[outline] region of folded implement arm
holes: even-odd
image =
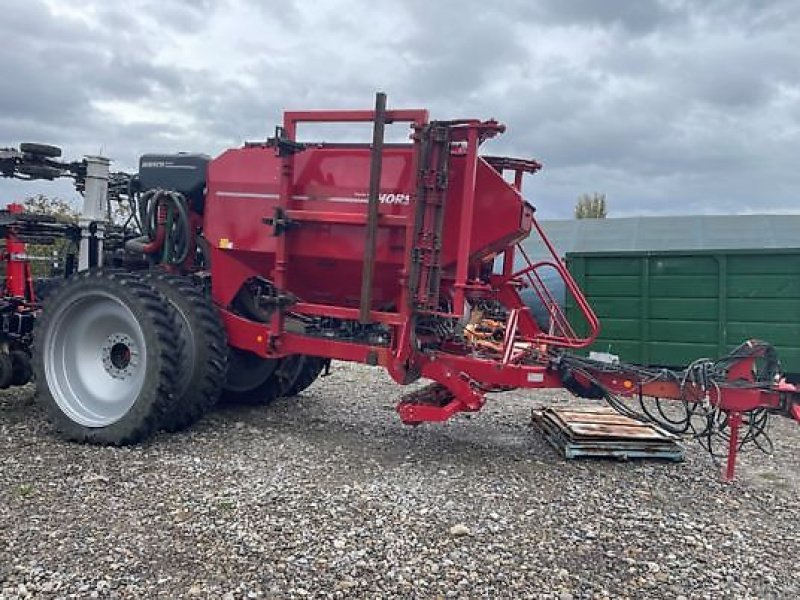
[[[714,443],[724,442],[728,455],[722,478],[727,481],[733,480],[737,453],[746,445],[751,444],[765,451],[772,450],[766,427],[771,415],[780,415],[800,422],[800,388],[783,380],[774,348],[761,340],[749,340],[718,360],[699,359],[681,371],[662,369],[648,369],[631,365],[615,364],[564,354],[554,357],[553,364],[559,369],[564,387],[579,396],[605,399],[619,412],[638,419],[653,422],[673,433],[691,435],[701,440],[710,452],[715,455]]]

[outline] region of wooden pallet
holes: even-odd
[[[685,453],[676,436],[654,425],[642,422],[619,414],[609,408],[561,409],[544,408],[532,410],[532,423],[540,429],[547,440],[568,459],[584,457],[613,458],[622,460],[648,458],[675,461],[682,461]]]

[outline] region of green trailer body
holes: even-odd
[[[714,358],[723,355],[745,340],[753,338],[763,339],[776,347],[785,371],[795,379],[800,375],[800,249],[767,249],[761,250],[622,252],[573,253],[566,256],[569,269],[602,322],[600,335],[590,349],[619,355],[621,360],[647,366],[681,367],[700,357]],[[583,324],[574,302],[567,298],[567,315],[580,334]]]

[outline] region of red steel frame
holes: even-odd
[[[283,311],[275,310],[268,324],[249,320],[220,305],[230,345],[270,359],[295,354],[306,354],[383,366],[398,383],[408,384],[422,377],[434,380],[439,386],[400,402],[397,408],[403,422],[443,421],[459,411],[478,411],[484,403],[486,391],[520,388],[563,387],[561,371],[553,365],[551,348],[576,348],[588,346],[598,334],[599,321],[535,219],[529,221],[553,257],[549,261],[531,262],[520,246],[516,248],[528,266],[514,271],[515,244],[509,245],[503,252],[503,272],[477,281],[475,267],[469,260],[479,143],[505,129],[495,122],[467,121],[450,122],[453,141],[459,141],[466,160],[463,185],[462,210],[458,225],[458,249],[453,286],[453,307],[447,314],[421,311],[451,317],[462,317],[466,299],[495,298],[510,311],[502,350],[498,356],[480,356],[465,346],[443,344],[440,349],[420,351],[415,344],[414,319],[420,312],[409,292],[408,282],[412,269],[413,217],[383,214],[377,222],[383,227],[405,227],[405,259],[400,275],[401,298],[396,313],[300,301],[291,306],[291,313],[384,324],[393,332],[388,346],[308,336],[285,331]],[[610,376],[607,369],[590,372],[589,377],[610,392],[623,396],[644,395],[693,402],[709,402],[730,414],[730,449],[725,478],[733,478],[738,433],[744,411],[765,407],[800,421],[800,391],[783,381],[767,389],[748,386],[753,359],[744,359],[729,374],[730,383],[708,391],[661,382],[643,383],[634,370],[620,366]],[[367,213],[301,210],[291,208],[295,154],[289,151],[281,159],[279,195],[277,206],[290,221],[341,224],[368,224]],[[366,123],[376,121],[377,111],[368,110],[286,111],[283,126],[284,139],[295,141],[299,123]],[[575,334],[536,271],[543,267],[556,269],[587,321],[587,334],[581,339]],[[519,288],[530,284],[550,313],[558,332],[542,332],[517,293]],[[499,172],[514,171],[514,188],[521,193],[523,174],[541,168],[535,161],[489,157],[485,159]],[[277,235],[272,282],[278,290],[286,289],[290,259],[285,235]],[[381,114],[387,123],[408,122],[417,133],[429,123],[427,110],[387,110]],[[413,135],[414,173],[419,169],[420,137]]]
[[[743,413],[762,408],[800,422],[800,388],[783,380],[767,386],[754,381],[755,363],[764,354],[758,353],[738,360],[728,371],[727,380],[705,389],[690,383],[681,384],[670,381],[642,381],[637,372],[620,364],[613,372],[595,371],[588,373],[592,380],[613,394],[629,398],[642,396],[704,404],[721,409],[728,414],[729,435],[727,461],[722,475],[725,482],[734,479],[736,458],[739,444],[739,431],[743,423]],[[585,385],[591,380],[577,372],[576,377]]]
[[[460,217],[456,226],[457,247],[454,271],[442,278],[453,297],[448,309],[430,305],[431,289],[419,287],[412,296],[409,281],[415,266],[412,251],[420,236],[430,241],[434,235],[438,198],[424,208],[421,231],[414,214],[378,214],[375,202],[379,184],[383,145],[383,123],[407,122],[412,128],[412,173],[420,172],[421,132],[429,123],[427,110],[385,110],[385,95],[370,110],[292,111],[284,113],[283,141],[296,142],[298,124],[311,123],[375,123],[369,213],[292,208],[295,155],[291,150],[281,156],[276,213],[295,223],[364,225],[368,229],[367,244],[374,244],[376,228],[405,228],[405,254],[399,276],[400,297],[396,311],[375,310],[368,299],[370,268],[365,268],[360,308],[303,301],[291,304],[291,313],[386,325],[392,334],[388,346],[297,334],[286,330],[283,310],[274,310],[268,322],[253,321],[237,314],[215,295],[230,345],[268,359],[303,354],[383,366],[397,383],[408,384],[422,377],[437,383],[405,397],[396,407],[402,421],[409,424],[446,420],[458,412],[481,410],[487,392],[519,388],[564,388],[567,375],[586,389],[598,385],[604,392],[625,398],[648,397],[706,404],[727,413],[729,434],[728,458],[722,477],[732,480],[745,413],[761,408],[800,422],[800,388],[782,380],[771,382],[755,381],[756,361],[764,357],[764,344],[751,344],[752,353],[736,360],[727,370],[726,378],[707,388],[685,381],[643,379],[642,371],[627,365],[605,365],[584,361],[567,373],[560,366],[561,350],[588,346],[599,333],[599,321],[534,217],[533,208],[520,198],[525,234],[534,228],[552,257],[548,260],[532,262],[516,239],[498,251],[503,255],[502,274],[487,274],[493,254],[478,264],[470,258],[479,160],[485,161],[499,173],[513,171],[513,188],[521,195],[523,174],[537,172],[542,166],[537,161],[503,157],[479,157],[478,148],[482,141],[504,131],[504,126],[494,121],[463,120],[442,123],[448,132],[447,144],[434,150],[464,159]],[[451,340],[441,340],[436,349],[420,349],[414,327],[419,314],[455,318],[464,317],[467,303],[484,299],[498,301],[508,310],[502,343],[494,352],[477,352],[477,347]],[[11,227],[6,234],[6,247],[0,259],[7,263],[4,296],[22,299],[24,305],[37,306],[26,246]],[[539,275],[541,268],[556,269],[586,322],[586,334],[579,338]],[[277,291],[287,290],[290,261],[286,235],[276,233],[271,281]],[[517,292],[528,285],[547,309],[556,331],[542,332]],[[164,241],[165,208],[160,206],[157,237],[145,251],[155,253]],[[228,280],[227,295],[235,278],[216,271],[212,261],[212,282]],[[192,226],[199,231],[203,217],[192,213]],[[8,212],[24,213],[24,206],[10,203]],[[517,251],[525,266],[515,271]],[[440,248],[433,244],[425,250],[437,255]],[[190,269],[194,266],[190,259],[183,267]],[[430,272],[421,277],[430,284]],[[439,280],[430,285],[438,291]]]
[[[444,420],[444,414],[464,410],[475,410],[483,404],[483,395],[478,386],[462,384],[468,380],[494,387],[555,387],[560,384],[544,364],[507,364],[499,371],[494,361],[461,353],[421,353],[414,350],[412,324],[416,311],[405,284],[411,270],[411,253],[407,251],[401,275],[401,299],[397,312],[369,311],[369,320],[391,326],[394,333],[390,347],[362,344],[302,335],[284,331],[284,313],[276,310],[268,324],[248,320],[225,308],[221,309],[231,345],[266,358],[298,354],[310,354],[383,366],[397,382],[407,384],[423,376],[438,381],[454,392],[456,404],[436,415],[428,412],[426,420]],[[473,292],[488,294],[495,292],[502,298],[517,298],[521,335],[514,335],[514,341],[540,336],[544,342],[550,338],[539,331],[517,294],[523,272],[495,281],[495,287],[470,280],[469,248],[479,142],[505,129],[497,123],[466,120],[453,123],[453,141],[463,141],[466,162],[462,211],[458,226],[459,243],[455,273],[453,310],[448,316],[463,316],[465,298]],[[330,223],[366,223],[366,214],[297,210],[291,208],[294,155],[289,153],[282,158],[278,205],[291,220]],[[291,111],[284,114],[283,134],[288,140],[295,141],[299,123],[345,123],[374,122],[376,115],[372,110],[334,110],[330,111]],[[359,319],[359,309],[346,307],[300,302],[290,307],[293,313],[322,316],[354,321]],[[276,239],[275,262],[272,281],[277,289],[285,289],[288,260],[285,235]],[[417,131],[428,123],[428,111],[421,110],[386,110],[386,123],[407,122]],[[573,342],[574,346],[589,344],[597,332],[596,318],[565,268],[559,263],[559,271],[569,284],[593,324],[591,337]],[[505,168],[515,169],[515,186],[520,190],[523,172],[538,169],[538,162],[503,158]],[[414,232],[409,217],[382,215],[380,224],[406,228],[406,248],[412,248]],[[414,136],[415,172],[419,153],[419,139]],[[513,247],[505,252],[506,266],[513,260]]]

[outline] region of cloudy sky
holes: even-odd
[[[152,151],[201,151],[213,154],[247,139],[265,139],[285,108],[370,108],[376,89],[387,92],[390,107],[427,107],[434,118],[493,117],[507,124],[508,133],[486,145],[487,152],[538,158],[546,169],[526,182],[527,194],[544,218],[569,217],[579,193],[606,192],[611,216],[732,213],[800,213],[800,3],[795,1],[569,0],[442,1],[158,0],[28,0],[4,4],[0,26],[0,147],[33,140],[61,145],[70,159],[98,151],[115,159],[116,168],[133,171],[139,154]],[[0,179],[0,197],[5,202],[33,193],[69,194],[68,184],[19,184]]]

